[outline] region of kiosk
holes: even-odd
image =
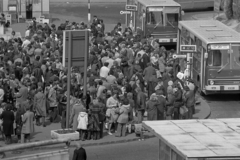
[[[240,160],[240,118],[235,119],[218,119],[196,120],[180,120],[158,121],[147,121],[143,122],[143,127],[147,129],[155,135],[159,140],[159,160]]]

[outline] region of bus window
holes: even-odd
[[[208,61],[208,65],[211,66],[221,66],[222,64],[222,53],[225,54],[227,54],[227,51],[225,50],[213,50],[209,52]]]
[[[234,63],[233,64],[233,68],[236,69],[240,69],[240,45],[234,45],[233,43],[232,47],[232,51],[233,51],[232,55]]]
[[[164,25],[163,22],[163,13],[159,11],[160,12],[148,12],[147,15],[147,24],[150,25],[154,25],[163,26]]]
[[[177,26],[178,24],[178,13],[167,13],[166,16],[166,22],[167,26]]]

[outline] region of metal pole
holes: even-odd
[[[88,0],[88,20],[89,26],[90,28],[91,20],[91,4],[90,0]]]
[[[71,31],[68,31],[68,68],[67,83],[67,101],[66,116],[66,128],[69,128],[69,124],[70,112],[70,96],[71,80],[71,67],[72,51],[72,35]]]
[[[86,96],[87,90],[87,71],[88,65],[87,67],[88,63],[88,57],[89,53],[88,55],[89,49],[89,37],[88,39],[89,35],[89,33],[87,30],[85,33],[86,40],[85,41],[85,50],[84,65],[84,96]]]
[[[41,0],[41,16],[43,16],[43,0]]]

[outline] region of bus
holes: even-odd
[[[179,22],[178,31],[178,54],[180,49],[180,45],[196,45],[197,51],[196,53],[192,53],[191,57],[192,61],[190,72],[191,77],[197,84],[199,88],[200,93],[204,93],[206,95],[210,94],[225,93],[240,93],[240,34],[234,30],[222,23],[216,20],[200,20],[198,21],[183,21]],[[180,63],[181,70],[184,70],[185,65]]]
[[[152,36],[153,38],[158,39],[161,45],[175,45],[176,48],[177,37],[178,27],[178,21],[181,20],[181,5],[172,0],[135,0],[135,3],[137,7],[137,10],[135,14],[134,12],[134,24],[135,28],[139,27],[143,32],[144,36],[148,37]]]
[[[180,4],[183,10],[187,10],[200,9],[204,9],[213,8],[214,6],[214,0],[173,0]]]

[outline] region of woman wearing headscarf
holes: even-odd
[[[14,117],[14,113],[11,111],[12,107],[11,105],[7,105],[5,111],[4,110],[0,117],[0,119],[4,120],[3,121],[3,125],[2,123],[3,129],[3,131],[6,138],[6,142],[4,143],[9,144],[11,143],[11,136],[13,133],[13,124],[15,119]]]

